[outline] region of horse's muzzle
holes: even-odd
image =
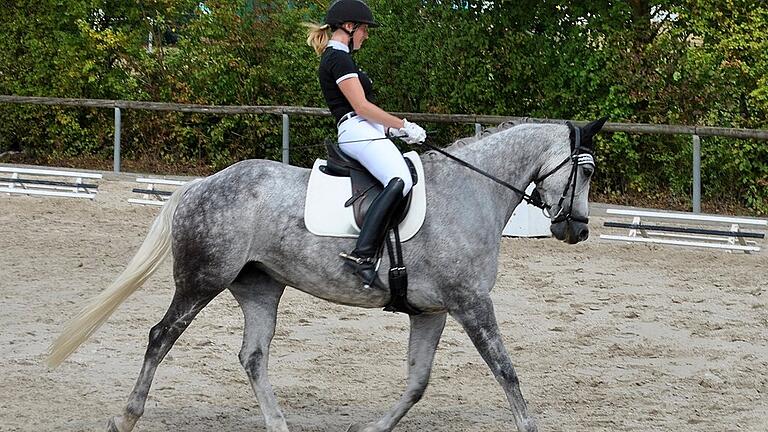
[[[586,223],[574,221],[562,221],[551,224],[550,230],[555,237],[559,240],[564,241],[569,244],[575,244],[587,240],[589,236],[589,229]]]

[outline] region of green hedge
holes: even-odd
[[[612,121],[764,128],[768,122],[768,9],[753,2],[728,0],[564,1],[473,2],[469,1],[369,0],[382,27],[373,30],[364,50],[355,55],[360,65],[373,77],[380,106],[393,111],[488,114],[590,120],[607,114]],[[163,0],[139,7],[129,2],[73,0],[63,10],[60,2],[20,0],[0,12],[0,94],[162,101],[203,104],[324,106],[316,76],[318,59],[306,44],[302,22],[322,20],[324,5],[313,1],[265,2],[205,1]],[[154,161],[172,169],[212,172],[244,158],[281,159],[281,118],[257,114],[225,116],[123,110],[123,160]],[[598,144],[599,172],[593,190],[605,196],[681,197],[686,202],[691,190],[691,142],[688,136],[646,136],[617,133],[602,136]],[[112,111],[101,109],[0,105],[0,152],[14,150],[39,163],[74,158],[109,161],[112,153]],[[768,213],[768,145],[759,141],[707,138],[702,141],[703,194],[708,201],[737,201],[758,214]],[[335,133],[330,118],[291,117],[292,162],[307,166],[324,151],[317,145]],[[443,141],[472,133],[471,125],[431,126]]]

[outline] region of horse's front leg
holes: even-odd
[[[366,425],[362,424],[356,424],[349,427],[348,432],[382,432],[391,431],[409,409],[421,399],[428,384],[435,352],[444,328],[447,314],[441,313],[434,315],[423,315],[411,316],[411,325],[409,345],[409,362],[407,388],[398,403],[385,415],[377,422]]]
[[[465,303],[461,309],[452,310],[451,314],[462,326],[502,387],[510,404],[513,415],[519,432],[533,432],[537,431],[535,420],[529,414],[524,399],[520,390],[518,378],[508,354],[503,344],[494,312],[492,301],[488,295],[482,295]]]

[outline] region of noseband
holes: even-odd
[[[574,134],[574,138],[571,142],[572,148],[572,153],[556,167],[533,181],[538,184],[559,170],[569,162],[572,163],[571,173],[558,203],[558,212],[553,218],[550,212],[551,206],[543,202],[540,195],[535,189],[529,202],[534,205],[540,208],[547,217],[551,219],[551,223],[567,222],[574,221],[588,224],[588,218],[573,215],[572,211],[575,195],[575,190],[577,182],[578,170],[578,166],[583,165],[591,165],[595,168],[595,163],[592,149],[581,146],[581,129],[568,122],[567,124]],[[567,212],[563,212],[563,203],[568,194],[569,188],[571,193],[569,206]]]

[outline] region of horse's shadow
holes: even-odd
[[[166,432],[170,430],[181,432],[196,432],[214,430],[233,432],[266,432],[265,422],[258,407],[231,406],[227,407],[204,404],[196,404],[188,407],[170,408],[147,408],[141,422],[141,431],[146,432]],[[322,405],[292,407],[286,403],[286,418],[290,432],[345,432],[352,423],[372,421],[380,416],[383,410],[349,405],[334,408],[332,401]],[[492,415],[486,410],[460,410],[455,407],[447,407],[438,411],[413,409],[411,416],[405,418],[398,424],[397,431],[412,432],[430,430],[445,430],[446,421],[455,426],[449,430],[467,430],[471,429],[488,430],[502,419],[487,418]],[[105,418],[103,422],[95,423],[81,430],[97,430],[107,423]]]

